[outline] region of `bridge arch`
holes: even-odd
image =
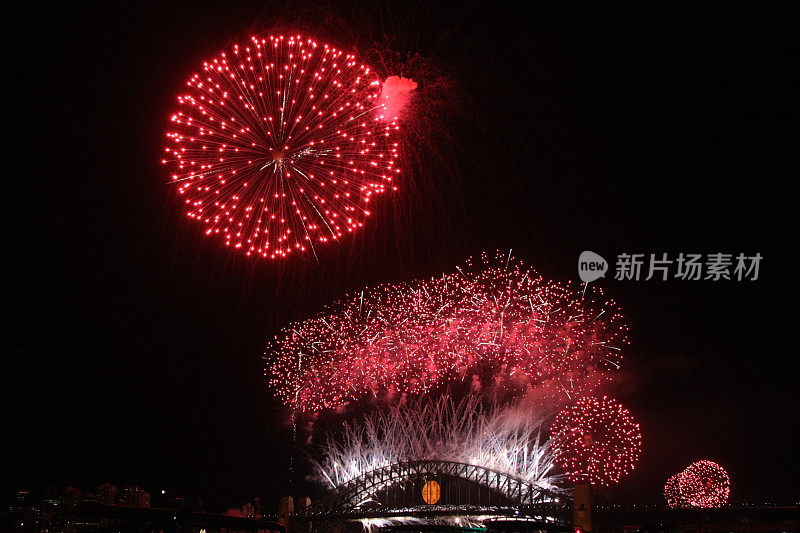
[[[447,476],[475,483],[499,494],[518,507],[529,507],[556,502],[559,494],[510,474],[471,464],[447,461],[431,460],[419,460],[394,463],[364,473],[338,486],[326,497],[309,509],[310,514],[346,513],[357,509],[379,492],[390,488],[408,479],[426,476]]]

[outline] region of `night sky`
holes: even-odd
[[[284,416],[264,384],[262,354],[280,327],[364,286],[436,275],[485,250],[507,249],[549,278],[576,281],[578,253],[590,249],[613,261],[618,253],[762,253],[759,281],[598,281],[622,306],[633,330],[625,370],[613,391],[643,424],[644,452],[636,472],[600,496],[606,502],[659,503],[664,480],[698,458],[720,462],[732,476],[732,502],[796,502],[800,496],[797,372],[797,176],[795,131],[798,111],[790,47],[798,13],[765,8],[655,8],[645,5],[625,11],[563,11],[489,2],[449,6],[443,3],[281,4],[240,1],[157,7],[30,5],[7,20],[4,69],[5,175],[4,244],[3,367],[0,483],[3,489],[74,485],[88,490],[103,482],[139,484],[152,492],[165,488],[214,506],[239,505],[255,495],[274,499],[286,491],[289,436]],[[324,247],[318,263],[309,255],[277,263],[247,259],[206,238],[182,216],[159,159],[175,96],[199,62],[223,49],[231,39],[284,24],[310,29],[333,13],[321,34],[346,46],[384,37],[402,55],[415,51],[436,61],[455,83],[446,114],[431,118],[430,138],[442,151],[422,157],[416,181],[383,201],[363,233],[341,245]]]

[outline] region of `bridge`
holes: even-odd
[[[372,518],[395,519],[410,517],[418,519],[444,517],[466,517],[470,516],[528,518],[551,524],[568,524],[571,511],[565,496],[514,475],[471,464],[436,460],[418,460],[395,463],[371,470],[336,487],[325,497],[304,511],[303,520],[308,522],[329,523],[333,521],[363,520]],[[424,483],[435,479],[441,486],[441,499],[429,505],[421,500],[421,488]]]

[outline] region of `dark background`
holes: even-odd
[[[0,481],[5,489],[71,484],[88,490],[102,482],[139,484],[154,493],[162,488],[222,508],[261,494],[271,500],[286,492],[289,439],[285,417],[265,386],[261,356],[281,326],[363,286],[437,274],[484,250],[508,249],[552,279],[575,279],[578,253],[589,248],[612,260],[619,253],[761,253],[764,257],[759,281],[599,282],[622,304],[633,330],[624,378],[613,391],[642,423],[645,449],[637,471],[600,497],[612,502],[660,502],[664,480],[694,460],[709,457],[731,473],[733,502],[796,502],[800,496],[798,449],[796,229],[796,87],[790,83],[797,12],[763,7],[637,7],[622,11],[552,10],[515,4],[373,3],[314,6],[242,2],[168,6],[93,5],[56,7],[32,4],[7,19],[4,37],[5,177],[3,363]],[[373,225],[351,242],[324,249],[317,264],[310,255],[275,264],[248,260],[203,237],[181,217],[158,157],[176,92],[198,63],[244,32],[271,29],[277,21],[318,20],[320,12],[336,12],[338,23],[370,37],[385,37],[403,54],[413,50],[437,59],[460,85],[453,94],[470,113],[447,119],[457,127],[439,155],[429,156],[431,171],[379,209]],[[455,170],[439,177],[442,165]]]

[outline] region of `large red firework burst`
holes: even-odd
[[[668,503],[671,507],[680,506],[707,508],[721,507],[727,502],[730,492],[730,480],[726,471],[718,464],[709,460],[701,460],[693,463],[673,478],[677,477],[678,497],[674,506],[668,499]]]
[[[288,326],[275,340],[272,352],[267,355],[272,386],[287,405],[305,412],[334,408],[368,396],[388,398],[401,393],[418,394],[442,385],[488,383],[511,393],[522,393],[533,386],[549,395],[567,399],[589,393],[611,372],[620,366],[621,350],[627,343],[626,326],[614,302],[602,299],[602,293],[545,281],[530,269],[506,256],[472,261],[452,274],[408,284],[379,286],[330,307],[320,316]]]
[[[317,244],[335,240],[361,227],[370,213],[370,202],[375,195],[394,188],[397,166],[396,118],[387,116],[381,98],[381,81],[373,71],[353,55],[301,35],[253,37],[244,45],[237,44],[202,64],[202,69],[187,81],[185,90],[178,98],[179,108],[172,116],[163,163],[171,167],[171,179],[185,203],[187,216],[203,224],[207,235],[220,235],[226,245],[250,254],[271,259],[311,249]]]
[[[641,433],[639,427],[628,410],[616,400],[604,397],[583,397],[557,414],[552,430],[556,460],[565,470],[568,477],[575,482],[585,482],[607,486],[616,483],[625,475],[633,470],[641,452]]]

